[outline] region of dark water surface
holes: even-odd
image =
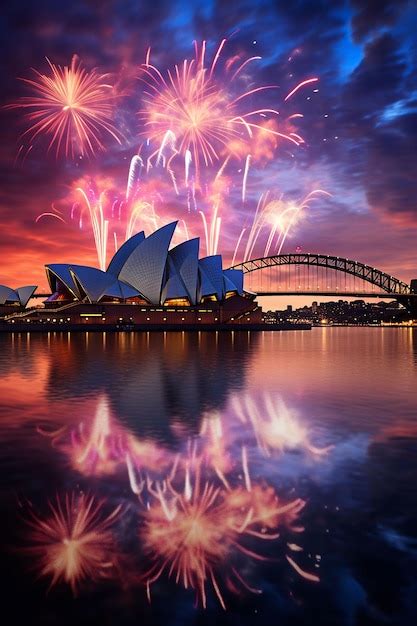
[[[245,624],[411,625],[417,622],[417,331],[412,329],[327,328],[309,331],[274,333],[0,334],[0,423],[2,574],[2,610],[13,616],[6,624],[110,624],[131,625]]]

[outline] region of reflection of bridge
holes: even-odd
[[[261,272],[261,281],[254,288],[251,283],[248,288],[256,292],[258,296],[283,295],[301,295],[340,296],[362,298],[389,298],[396,299],[412,313],[417,315],[417,279],[412,280],[410,285],[390,275],[368,265],[345,258],[318,254],[295,253],[285,254],[255,259],[235,265],[232,269],[241,269],[246,274]],[[262,269],[266,277],[266,286],[262,278]],[[295,266],[295,272],[288,266]]]

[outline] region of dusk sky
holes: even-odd
[[[265,84],[277,86],[249,97],[251,109],[279,109],[278,123],[298,112],[296,131],[305,141],[298,146],[276,137],[266,138],[252,154],[244,203],[241,190],[246,158],[233,155],[224,171],[228,186],[218,210],[223,222],[218,249],[229,263],[242,226],[249,229],[260,195],[269,191],[271,197],[298,202],[315,189],[326,190],[332,197],[320,196],[303,211],[289,233],[282,251],[302,250],[349,257],[376,267],[407,281],[417,276],[417,3],[402,0],[342,1],[245,2],[111,1],[70,2],[23,0],[3,10],[0,20],[2,48],[1,60],[0,237],[0,283],[14,287],[32,283],[47,288],[43,264],[57,262],[98,265],[91,226],[86,213],[80,226],[81,199],[74,196],[77,184],[108,190],[107,205],[125,190],[130,160],[136,153],[146,157],[146,134],[138,112],[143,109],[144,84],[139,80],[147,49],[151,47],[150,61],[163,72],[193,55],[193,41],[207,41],[207,57],[209,65],[222,39],[227,40],[216,68],[216,80],[229,90],[225,68],[230,57],[263,57],[246,67],[242,77],[246,91]],[[74,53],[86,69],[107,73],[117,95],[113,123],[121,139],[119,144],[108,132],[101,137],[105,149],[88,157],[56,155],[54,148],[48,151],[48,137],[21,138],[28,126],[23,108],[4,108],[34,93],[17,78],[35,78],[32,68],[48,74],[47,58],[56,65],[69,66]],[[209,221],[213,207],[201,195],[189,207],[184,189],[175,193],[166,170],[154,168],[153,175],[143,176],[143,190],[150,192],[161,224],[174,219],[185,220],[192,235],[203,235],[200,209]],[[114,232],[120,245],[128,218],[123,210],[105,216],[109,220],[108,261],[115,249]],[[217,163],[202,169],[201,181],[212,181],[225,157],[222,153]],[[320,81],[303,86],[287,103],[283,98],[301,81],[317,76]],[[174,172],[180,187],[184,163],[178,157]],[[63,219],[47,216],[35,220],[43,212],[53,212]],[[267,234],[256,250],[261,255]],[[143,226],[138,219],[136,231]]]

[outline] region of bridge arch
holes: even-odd
[[[353,276],[378,287],[383,291],[393,296],[407,296],[412,293],[410,285],[382,271],[365,264],[346,258],[327,255],[304,253],[292,253],[290,254],[283,254],[249,260],[233,266],[229,269],[239,269],[246,273],[252,272],[275,266],[288,265],[306,265],[325,268],[342,272]]]

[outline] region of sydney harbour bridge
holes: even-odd
[[[232,269],[242,269],[245,275],[245,289],[252,291],[259,296],[283,296],[306,295],[359,298],[395,299],[405,307],[413,316],[417,317],[417,279],[414,279],[408,284],[380,270],[360,262],[341,257],[319,254],[289,253],[253,259],[234,265]]]

